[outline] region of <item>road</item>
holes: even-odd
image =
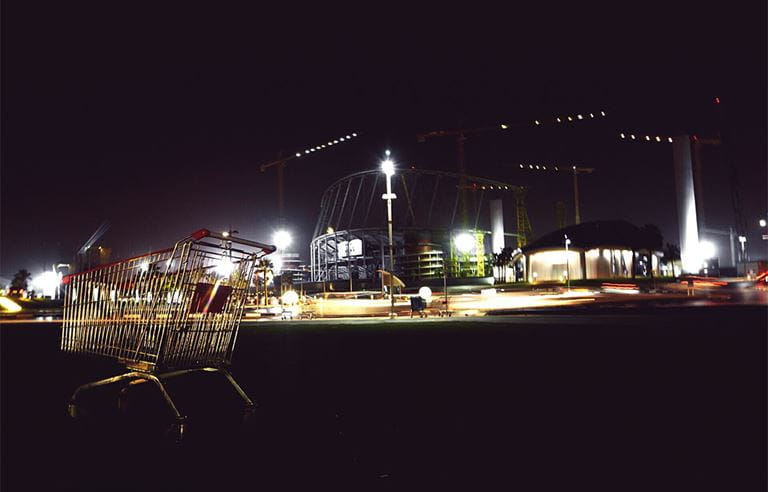
[[[2,357],[2,490],[187,490],[356,488],[420,486],[427,488],[501,486],[530,490],[576,489],[603,490],[751,490],[764,488],[766,436],[766,307],[727,306],[645,309],[623,312],[580,312],[442,320],[332,320],[243,324],[232,371],[260,408],[253,423],[240,427],[238,399],[220,379],[199,377],[176,382],[171,390],[190,417],[190,438],[179,448],[161,439],[166,419],[155,395],[142,384],[131,390],[125,416],[113,409],[117,390],[90,397],[91,416],[75,426],[64,415],[69,393],[79,384],[118,372],[115,365],[60,353],[57,323],[0,325]]]

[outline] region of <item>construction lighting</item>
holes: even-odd
[[[708,241],[703,241],[699,243],[698,247],[700,258],[703,260],[707,260],[715,257],[716,253],[715,247],[713,243]]]
[[[278,230],[273,235],[273,243],[279,250],[283,250],[292,244],[292,237],[290,233],[284,230]]]
[[[506,129],[509,127],[505,124],[501,124],[500,127],[501,125],[501,129]]]
[[[352,135],[348,135],[339,138],[339,139],[327,142],[327,144],[321,144],[306,150],[302,153],[298,152],[294,155],[297,157],[301,157],[302,155],[306,155],[312,152],[315,152],[323,149],[327,146],[331,146],[335,143],[337,144],[340,142],[351,140],[352,137],[356,137],[358,135],[355,133],[350,134]]]
[[[45,297],[54,297],[56,293],[56,290],[59,284],[60,280],[57,274],[52,271],[46,271],[32,279],[32,284],[37,291],[41,291]]]
[[[387,159],[381,162],[381,169],[387,177],[391,177],[395,174],[395,170],[393,161],[391,159]]]
[[[456,247],[460,252],[465,253],[469,253],[474,248],[475,244],[475,240],[471,234],[465,232],[457,235],[454,239],[454,243]]]
[[[145,272],[147,272],[149,268],[149,266],[148,262],[144,261],[146,262],[142,262],[139,266],[140,271]]]

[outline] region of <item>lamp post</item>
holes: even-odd
[[[745,244],[747,240],[746,236],[742,235],[738,236],[738,238],[741,248],[741,261],[744,269],[744,273],[747,274],[746,267],[746,262],[747,260],[745,256]]]
[[[446,316],[449,316],[448,292],[447,289],[447,273],[445,259],[445,255],[444,252],[441,259],[442,263],[443,277],[444,297],[445,311]]]
[[[570,286],[570,279],[569,256],[569,246],[571,242],[566,233],[564,237],[566,256],[566,270],[567,288],[569,293],[571,289]]]
[[[390,319],[394,319],[394,290],[393,292],[394,283],[393,279],[394,273],[393,246],[392,217],[392,200],[396,199],[396,195],[391,191],[391,178],[395,173],[394,164],[390,158],[390,151],[387,149],[386,154],[387,158],[381,163],[381,168],[386,176],[386,193],[382,195],[382,199],[387,200],[387,212],[388,234],[390,265],[389,291],[390,297]]]

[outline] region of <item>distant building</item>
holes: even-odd
[[[84,253],[77,256],[77,260],[76,271],[79,272],[88,270],[111,262],[112,248],[96,244],[86,249]]]
[[[648,245],[654,241],[646,237],[641,229],[625,221],[594,221],[571,226],[550,233],[523,247],[518,260],[524,262],[525,279],[530,282],[565,281],[569,275],[571,280],[631,278],[642,276],[659,275],[659,259],[661,254],[655,250],[656,245]],[[566,250],[566,236],[570,241]]]

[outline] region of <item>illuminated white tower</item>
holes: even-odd
[[[699,273],[702,259],[699,250],[699,229],[696,203],[690,135],[681,135],[673,138],[673,159],[675,178],[677,210],[679,229],[681,264],[684,273]]]

